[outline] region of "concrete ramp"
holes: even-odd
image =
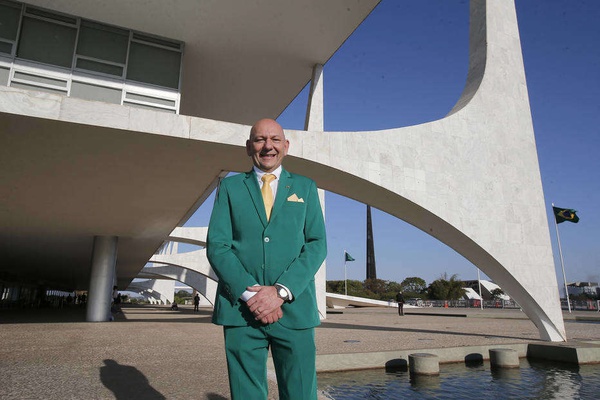
[[[397,308],[398,306],[395,301],[385,301],[369,299],[360,297],[350,296],[332,293],[326,293],[326,304],[328,308],[339,309],[349,307],[390,307]],[[405,303],[403,308],[420,308]]]

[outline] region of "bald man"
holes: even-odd
[[[275,367],[280,399],[317,399],[317,387],[315,361],[314,327],[320,324],[315,291],[314,276],[326,256],[326,239],[324,222],[316,185],[310,178],[288,172],[281,165],[290,147],[281,126],[273,119],[262,119],[253,126],[245,148],[254,165],[252,171],[222,179],[216,198],[209,226],[207,241],[207,256],[219,279],[212,323],[223,325],[231,395],[233,399],[266,399],[268,390],[266,370],[267,353],[270,347]]]

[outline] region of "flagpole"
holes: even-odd
[[[480,271],[478,267],[477,269],[478,283],[480,299],[480,305],[482,311],[483,309],[483,298],[481,289],[480,276]]]
[[[345,280],[345,296],[347,296],[347,271],[346,267],[347,263],[346,258],[346,250],[344,250],[344,262]]]
[[[571,313],[571,309],[569,296],[568,291],[566,276],[562,251],[559,232],[558,228],[558,224],[556,220],[556,217],[554,213],[554,203],[552,203],[554,220],[555,224],[556,231],[560,257],[564,283],[565,288],[565,292],[568,308],[569,313]]]

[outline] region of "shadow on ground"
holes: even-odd
[[[151,386],[145,375],[136,368],[132,366],[122,365],[111,359],[104,359],[105,365],[100,368],[100,378],[103,385],[108,389],[112,391],[117,400],[143,399],[154,400],[167,399],[163,395]]]

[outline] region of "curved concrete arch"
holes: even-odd
[[[543,340],[564,341],[566,337],[560,304],[530,110],[514,2],[502,0],[472,0],[470,8],[470,65],[465,89],[456,105],[445,118],[420,125],[372,132],[285,131],[292,143],[285,167],[312,177],[319,187],[371,205],[408,222],[451,247],[491,277],[517,301],[538,329]],[[206,141],[214,141],[229,148],[230,157],[223,158],[221,169],[237,171],[245,169],[238,156],[243,148],[239,139],[248,133],[248,127],[199,119],[192,121],[192,137]]]
[[[151,304],[163,304],[163,300],[161,300],[160,294],[159,294],[155,292],[150,292],[147,290],[140,290],[141,291],[137,292],[140,295],[147,301]]]
[[[206,256],[206,250],[204,249],[194,251],[185,253],[163,254],[156,254],[148,261],[157,264],[163,264],[175,266],[196,272],[214,281],[218,281],[218,277],[210,265]]]
[[[206,247],[206,240],[208,228],[206,227],[176,227],[171,233],[167,239],[171,241],[179,242],[184,243]]]
[[[138,276],[141,277],[147,276],[160,277],[164,279],[172,279],[183,283],[197,290],[211,305],[214,305],[214,300],[216,296],[217,286],[217,281],[214,280],[196,271],[182,266],[174,265],[166,265],[162,266],[144,267]]]
[[[164,304],[172,303],[174,299],[174,281],[159,279],[146,279],[148,280],[132,282],[125,290],[138,293],[150,300],[150,297]]]
[[[560,341],[566,338],[559,299],[528,97],[514,2],[473,0],[471,4],[470,61],[468,80],[461,98],[445,119],[417,126],[376,132],[331,133],[324,145],[330,149],[330,159],[312,160],[326,163],[330,168],[353,176],[354,189],[348,184],[343,189],[359,200],[370,204],[403,219],[433,236],[463,255],[491,277],[516,299],[538,328],[542,339]],[[300,140],[318,142],[319,133],[306,133],[293,138],[293,143]],[[367,150],[368,158],[342,157],[361,153],[361,147]]]
[[[160,294],[156,292],[152,292],[147,289],[140,288],[135,286],[136,285],[130,285],[127,290],[138,294],[144,297],[144,299],[154,305],[157,301],[162,303],[161,296]]]
[[[144,297],[144,299],[153,304],[168,304],[166,299],[161,293],[154,291],[150,289],[146,289],[138,287],[135,285],[130,285],[127,290],[136,293]]]
[[[471,1],[470,64],[467,84],[460,100],[446,118],[423,125],[377,132],[330,134],[330,149],[345,145],[344,153],[331,151],[327,166],[369,182],[361,184],[369,189],[356,194],[356,198],[401,218],[437,238],[463,255],[491,277],[516,299],[538,328],[543,339],[557,341],[566,339],[559,300],[528,98],[514,2],[495,0],[487,1]],[[340,158],[341,154],[360,154],[361,147],[368,147],[369,159]],[[301,134],[294,141],[312,139]]]

